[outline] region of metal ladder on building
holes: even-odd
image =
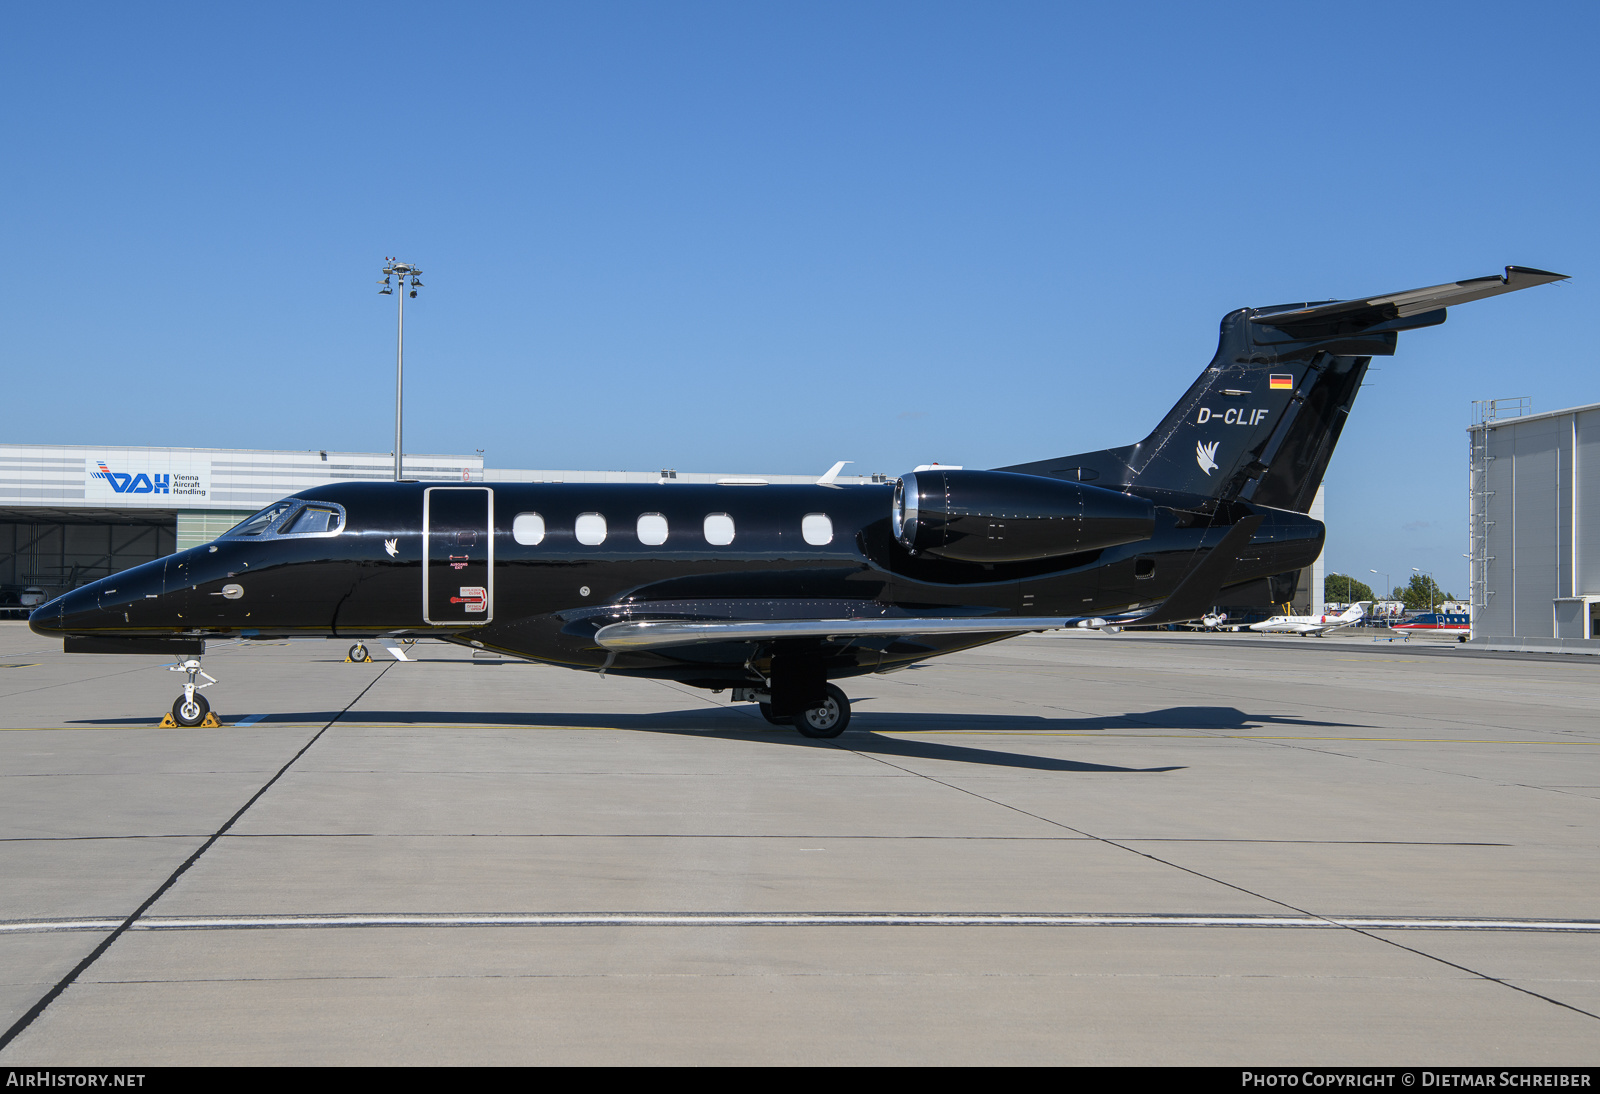
[[[1524,416],[1531,411],[1531,397],[1516,397],[1492,400],[1474,400],[1473,405],[1473,422],[1469,432],[1469,592],[1472,619],[1478,620],[1494,594],[1492,571],[1494,558],[1489,552],[1489,531],[1496,522],[1490,519],[1490,500],[1495,494],[1489,487],[1489,469],[1495,457],[1488,452],[1489,435],[1497,420]]]

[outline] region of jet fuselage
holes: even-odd
[[[36,632],[95,638],[435,637],[557,664],[726,686],[749,681],[750,645],[730,642],[614,655],[595,642],[595,631],[606,624],[632,620],[744,621],[963,616],[995,620],[993,633],[934,636],[860,637],[831,644],[829,678],[898,667],[941,652],[1005,637],[1007,617],[1096,616],[1162,600],[1232,523],[1253,512],[1267,517],[1228,580],[1235,584],[1307,566],[1322,548],[1323,524],[1303,514],[1161,494],[1148,540],[1058,557],[986,564],[912,554],[895,536],[891,523],[892,485],[826,486],[347,483],[306,490],[266,527],[229,535],[67,593],[31,616]],[[337,512],[333,531],[294,532],[314,510]]]

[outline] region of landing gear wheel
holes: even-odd
[[[204,696],[196,693],[192,699],[187,699],[183,696],[179,696],[172,706],[172,717],[181,727],[196,727],[202,723],[210,710],[209,702]]]
[[[790,726],[794,724],[794,719],[778,717],[772,711],[772,707],[770,703],[759,703],[758,706],[763,717],[771,724],[782,726]]]
[[[804,737],[824,739],[833,738],[843,733],[848,724],[850,716],[850,707],[848,699],[839,687],[830,684],[826,686],[827,698],[822,704],[811,708],[793,720],[793,724]]]
[[[372,659],[363,643],[358,643],[349,648],[347,655],[347,659],[352,662],[363,663],[368,662]]]

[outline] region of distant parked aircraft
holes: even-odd
[[[1250,625],[1249,630],[1265,633],[1290,633],[1305,636],[1320,636],[1331,630],[1351,626],[1362,618],[1364,611],[1362,604],[1358,603],[1353,605],[1340,615],[1274,616],[1265,621]]]
[[[1408,641],[1412,633],[1454,636],[1464,643],[1469,638],[1471,629],[1469,613],[1452,613],[1439,612],[1421,614],[1412,618],[1391,624],[1391,629],[1403,634]]]

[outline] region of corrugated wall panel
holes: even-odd
[[[1555,420],[1555,438],[1557,467],[1555,488],[1556,548],[1556,584],[1552,596],[1573,596],[1573,512],[1571,503],[1573,479],[1573,416],[1567,415]]]
[[[1514,545],[1514,582],[1513,633],[1519,637],[1555,637],[1552,602],[1557,590],[1558,504],[1558,449],[1561,419],[1545,419],[1511,427],[1515,437],[1513,472],[1515,477],[1513,523]]]
[[[207,543],[221,535],[252,514],[252,510],[227,511],[223,510],[201,511],[179,510],[176,521],[176,550],[181,550]]]
[[[1577,415],[1576,501],[1577,577],[1577,595],[1600,595],[1600,411],[1590,410]]]
[[[1555,601],[1555,637],[1566,639],[1586,639],[1586,614],[1587,606],[1583,601],[1569,600]]]

